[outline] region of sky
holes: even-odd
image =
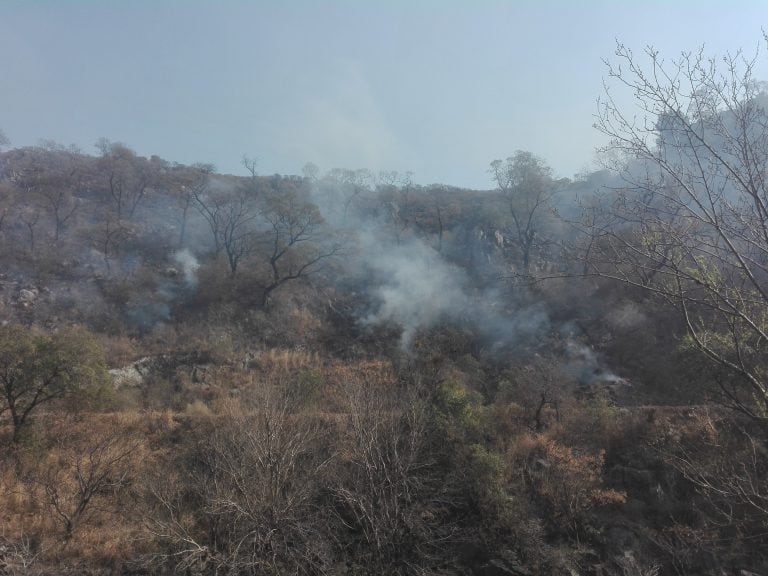
[[[742,48],[751,54],[761,47],[757,76],[768,80],[768,58],[760,30],[768,27],[768,0],[695,1],[491,0],[258,0],[122,0],[81,1],[73,0],[0,0],[0,127],[15,147],[53,140],[95,154],[94,143],[101,137],[126,143],[143,156],[155,155],[180,163],[211,162],[224,173],[246,174],[239,162],[244,154],[257,158],[259,174],[299,174],[308,161],[325,171],[334,168],[411,171],[417,184],[441,183],[480,189],[492,187],[487,168],[492,160],[512,155],[519,148],[541,156],[559,176],[570,177],[594,165],[595,149],[606,141],[592,126],[606,75],[604,59],[612,57],[617,39],[639,53],[650,44],[670,59],[702,45],[713,56]]]

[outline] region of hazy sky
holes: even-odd
[[[310,160],[325,170],[333,167],[412,170],[418,183],[440,182],[479,188],[491,187],[486,170],[490,161],[524,148],[544,157],[560,176],[571,176],[591,162],[602,137],[591,127],[605,70],[601,59],[612,56],[616,37],[639,52],[649,43],[670,57],[703,44],[714,54],[743,47],[752,52],[761,44],[761,27],[768,27],[768,0],[694,1],[471,1],[429,0],[201,1],[0,1],[0,126],[16,147],[51,139],[94,153],[93,143],[102,136],[129,144],[140,153],[185,163],[213,161],[222,172],[244,173],[238,162],[244,153],[258,157],[260,174],[297,173]],[[764,79],[768,55],[762,54],[760,74]]]

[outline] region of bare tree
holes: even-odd
[[[213,190],[204,186],[192,190],[196,208],[208,225],[213,236],[215,254],[225,253],[231,275],[235,275],[242,260],[256,250],[257,231],[256,227],[259,217],[256,192],[252,187],[242,186],[233,190]]]
[[[320,198],[326,216],[334,225],[345,227],[348,223],[350,213],[359,198],[371,190],[372,174],[367,170],[363,169],[353,170],[336,168],[329,171],[319,178],[319,168],[311,163],[304,167],[305,178],[314,187],[314,194]]]
[[[316,182],[319,178],[320,173],[320,169],[317,165],[312,162],[307,162],[302,168],[302,174],[305,178],[311,182]]]
[[[0,537],[0,550],[2,550],[2,555],[0,555],[0,574],[11,576],[37,576],[43,574],[43,568],[39,567],[41,551],[36,548],[31,538],[24,536],[16,541],[7,540],[5,537]]]
[[[444,185],[434,184],[427,187],[419,188],[406,196],[402,197],[402,202],[398,207],[401,220],[406,222],[421,234],[427,237],[434,237],[434,247],[437,252],[443,251],[445,233],[455,222],[460,210],[460,203],[455,189]]]
[[[15,190],[24,201],[24,205],[20,207],[18,217],[21,222],[26,227],[30,253],[34,255],[36,244],[36,237],[35,230],[41,215],[41,210],[34,197],[44,170],[44,162],[39,161],[37,150],[33,149],[25,149],[9,174],[9,180]],[[9,208],[13,204],[13,197],[10,193],[7,197],[9,201],[3,212],[3,220]]]
[[[393,232],[396,241],[399,245],[406,233],[412,227],[411,215],[408,209],[412,202],[412,195],[414,188],[411,172],[400,174],[395,171],[383,171],[378,174],[376,186],[378,205],[374,214],[383,218],[389,225],[389,229]]]
[[[600,104],[597,128],[612,139],[607,149],[626,185],[607,194],[587,210],[584,222],[589,233],[587,273],[613,278],[644,289],[665,299],[679,312],[687,330],[687,344],[721,369],[720,388],[724,402],[754,417],[763,419],[768,412],[768,382],[765,375],[765,349],[768,339],[765,311],[768,299],[768,98],[752,75],[755,61],[738,53],[719,60],[707,58],[701,50],[666,61],[652,48],[646,49],[644,61],[620,43],[616,50],[617,64],[607,63],[612,86],[628,90],[635,98],[635,109],[624,109],[609,88]],[[636,109],[645,116],[637,118]]]
[[[49,211],[53,217],[54,221],[54,241],[59,243],[66,224],[74,217],[80,205],[80,201],[72,195],[72,191],[64,187],[58,187],[45,189],[41,193]]]
[[[244,154],[241,160],[241,163],[245,169],[249,172],[251,178],[255,180],[258,174],[257,170],[258,158],[256,157],[251,157],[246,154]]]
[[[433,525],[424,519],[435,516],[434,500],[440,497],[433,483],[433,460],[427,453],[427,417],[424,404],[416,400],[416,394],[393,389],[391,384],[374,375],[354,375],[343,384],[347,418],[345,430],[342,470],[338,475],[334,492],[339,503],[337,513],[342,524],[360,537],[361,554],[372,572],[396,574],[424,573],[437,556],[445,557]]]
[[[176,569],[211,567],[213,573],[281,573],[304,574],[322,573],[325,558],[322,528],[318,524],[314,502],[323,483],[323,477],[334,456],[324,438],[328,430],[311,419],[294,417],[288,409],[290,403],[283,391],[263,383],[263,387],[254,393],[253,404],[244,411],[233,410],[218,422],[208,438],[200,442],[194,454],[194,467],[186,471],[190,476],[182,480],[181,489],[194,494],[194,502],[186,503],[175,496],[175,490],[154,489],[156,506],[148,524],[150,531],[169,545],[165,558],[173,563]]]
[[[89,522],[103,505],[109,505],[118,493],[127,489],[136,471],[140,444],[137,438],[123,428],[115,427],[95,432],[91,429],[85,434],[83,429],[69,424],[56,430],[51,456],[33,471],[31,481],[42,489],[43,500],[57,524],[61,526],[65,540],[71,539],[78,527]]]
[[[215,173],[215,168],[212,164],[198,163],[188,167],[184,167],[167,175],[168,180],[164,185],[169,189],[175,200],[178,210],[179,237],[178,242],[179,247],[183,247],[186,243],[187,237],[187,230],[190,210],[197,202],[196,198],[203,198],[211,174]]]
[[[262,216],[267,222],[267,230],[260,234],[260,242],[266,254],[270,270],[270,278],[262,293],[261,304],[265,306],[273,292],[287,282],[308,277],[319,272],[343,252],[344,245],[338,236],[328,229],[317,206],[301,198],[293,189],[275,192],[268,200]]]
[[[36,247],[36,233],[35,233],[37,225],[40,219],[41,213],[40,209],[33,205],[31,206],[27,206],[22,210],[20,211],[19,218],[27,229],[30,254],[34,255]]]
[[[8,215],[13,210],[15,203],[15,196],[13,188],[10,184],[2,181],[0,181],[0,231],[1,231]]]
[[[0,127],[0,150],[1,152],[3,146],[5,146],[10,145],[10,141],[2,129]]]
[[[112,261],[119,255],[124,244],[137,235],[136,225],[118,219],[112,211],[97,213],[97,219],[94,224],[82,230],[82,235],[91,246],[100,252],[104,261],[107,271],[112,271]]]
[[[76,192],[85,187],[86,177],[85,165],[82,156],[70,149],[49,141],[43,146],[18,150],[10,180],[19,192],[27,199],[29,204],[48,213],[53,221],[54,227],[54,240],[58,242],[65,227],[74,217],[81,204]]]
[[[553,201],[557,188],[552,176],[552,170],[543,160],[526,151],[519,151],[505,160],[495,160],[491,163],[489,171],[500,192],[507,201],[514,235],[520,252],[520,266],[524,277],[529,278],[531,274],[532,258],[536,247],[545,241],[542,234],[554,210]]]
[[[765,473],[768,462],[768,454],[759,430],[752,430],[736,422],[724,422],[706,411],[701,414],[697,414],[691,425],[697,433],[688,436],[661,452],[666,461],[693,485],[702,498],[702,505],[712,526],[752,540],[756,546],[762,541],[768,542],[768,480]]]
[[[138,157],[134,151],[124,144],[110,141],[106,139],[100,139],[96,145],[102,155],[99,162],[100,174],[110,198],[118,220],[131,219],[151,188],[157,183],[158,166],[144,158]]]

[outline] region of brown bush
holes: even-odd
[[[603,470],[605,453],[601,450],[595,454],[581,453],[556,441],[541,435],[526,435],[519,437],[511,455],[514,464],[523,468],[526,482],[537,500],[543,503],[551,515],[549,520],[556,525],[565,526],[568,532],[576,534],[589,523],[588,513],[594,508],[606,504],[619,504],[625,501],[627,495],[622,492],[604,487]]]
[[[77,418],[48,417],[48,427],[38,435],[36,444],[17,450],[13,458],[7,457],[0,482],[0,508],[5,511],[3,519],[3,536],[18,546],[26,542],[40,565],[81,565],[94,566],[118,563],[135,555],[140,536],[140,520],[134,513],[132,487],[143,471],[149,449],[138,419],[122,416],[84,416]]]

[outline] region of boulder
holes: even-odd
[[[23,303],[33,303],[37,299],[38,295],[38,290],[33,288],[34,289],[21,289],[19,293],[19,301]]]
[[[112,383],[115,388],[128,387],[137,387],[142,385],[144,381],[144,377],[138,369],[134,366],[127,366],[125,367],[116,369],[112,369],[108,371]]]
[[[152,367],[152,359],[147,357],[139,360],[127,366],[121,368],[111,369],[108,371],[112,384],[116,389],[124,386],[133,387],[138,387],[144,384],[146,378]]]

